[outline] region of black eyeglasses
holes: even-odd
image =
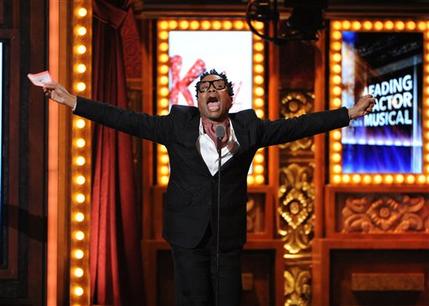
[[[197,83],[197,88],[200,93],[202,93],[207,92],[212,85],[217,90],[222,90],[226,88],[226,82],[222,79],[216,79],[218,80],[206,81],[201,81]]]

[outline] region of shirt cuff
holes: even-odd
[[[76,98],[76,101],[73,107],[72,106],[72,111],[73,113],[76,109],[77,105],[78,102]]]

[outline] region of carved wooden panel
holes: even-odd
[[[373,272],[369,273],[352,273],[351,278],[351,291],[372,291],[370,292],[378,291],[390,291],[400,291],[404,292],[409,291],[416,291],[420,292],[424,291],[425,285],[425,277],[424,273],[376,273]]]
[[[300,306],[309,305],[311,298],[311,268],[307,266],[298,266],[286,267],[284,271],[285,286],[284,290],[287,303],[286,305],[295,305]]]
[[[337,226],[336,231],[344,233],[429,233],[429,195],[404,193],[396,194],[376,194],[371,195],[365,194],[359,194],[337,195]]]
[[[429,250],[386,250],[366,249],[355,250],[331,250],[330,264],[331,268],[330,285],[330,306],[348,305],[352,306],[371,305],[389,305],[394,306],[405,305],[426,306],[429,299],[429,283],[424,280],[429,271]]]
[[[311,304],[311,248],[314,231],[314,203],[315,197],[314,174],[314,137],[310,137],[279,145],[280,149],[279,189],[278,194],[279,203],[277,211],[277,233],[282,238],[284,250],[284,269],[283,273],[284,283],[283,293],[285,305],[295,305],[306,306]],[[314,95],[307,91],[290,90],[281,92],[281,101],[280,116],[286,119],[312,112],[314,108]]]
[[[314,96],[311,92],[291,91],[282,93],[281,98],[281,105],[280,114],[282,118],[290,118],[299,116],[313,111],[314,103]],[[291,156],[304,156],[312,158],[314,154],[314,140],[312,136],[305,138],[279,145],[281,149],[281,164],[283,167]]]
[[[287,253],[295,254],[303,252],[309,252],[311,246],[311,242],[313,229],[314,193],[314,186],[312,182],[313,178],[313,165],[302,166],[294,163],[280,170],[280,179],[281,185],[279,189],[279,204],[277,217],[278,219],[278,232],[284,241],[284,247]]]

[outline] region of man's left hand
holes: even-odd
[[[361,97],[355,105],[349,109],[348,108],[348,112],[350,120],[355,119],[357,118],[365,115],[372,111],[372,109],[375,104],[375,98],[374,98],[370,95],[366,95]]]

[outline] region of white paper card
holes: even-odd
[[[39,86],[44,86],[45,83],[50,83],[53,81],[51,76],[49,73],[49,71],[44,71],[39,73],[33,74],[27,74],[27,76],[34,85]]]

